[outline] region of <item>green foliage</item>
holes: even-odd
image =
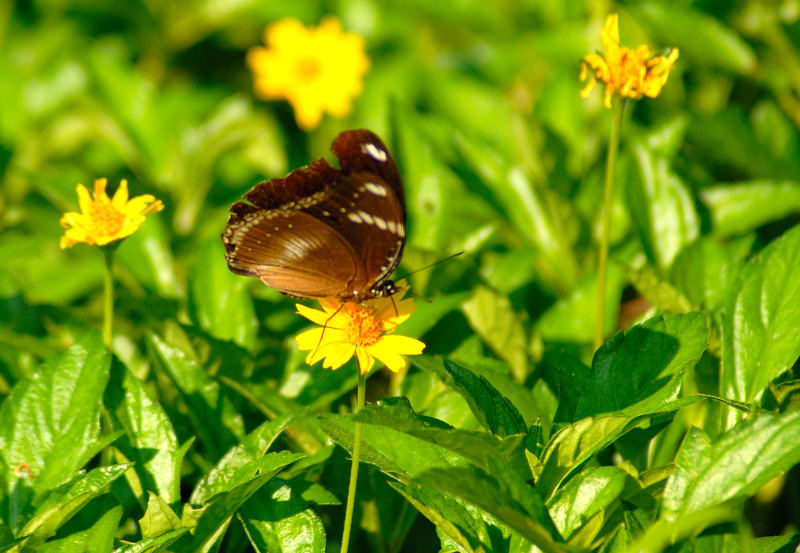
[[[800,103],[800,22],[797,2],[630,2],[604,7],[619,13],[622,44],[680,48],[680,57],[659,97],[626,101],[611,213],[610,264],[602,299],[597,270],[604,163],[611,115],[598,91],[581,100],[580,59],[599,48],[603,13],[590,3],[342,0],[335,2],[33,0],[0,6],[0,551],[56,553],[250,552],[317,553],[339,551],[356,427],[363,433],[352,552],[389,553],[635,553],[785,553],[800,545],[800,411]],[[291,299],[227,269],[220,240],[231,204],[256,183],[327,156],[331,139],[344,129],[364,127],[381,134],[396,158],[405,185],[409,233],[398,277],[409,280],[418,308],[397,332],[424,340],[427,349],[396,376],[379,368],[369,376],[367,407],[354,415],[355,362],[333,372],[306,365],[293,337],[306,328]],[[350,114],[303,133],[286,102],[256,100],[245,58],[270,23],[291,15],[313,26],[328,14],[364,38],[371,66]],[[94,245],[59,249],[60,215],[78,209],[74,186],[101,177],[129,180],[132,195],[153,194],[166,205],[115,250],[115,337],[110,348],[102,342],[104,256]],[[604,345],[592,348],[598,302],[604,305]]]

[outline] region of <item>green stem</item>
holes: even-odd
[[[350,477],[350,481],[347,500],[342,542],[340,553],[347,553],[349,545],[352,523],[355,501],[360,457],[360,453],[363,429],[362,423],[355,423]],[[362,374],[359,369],[359,375],[357,391],[357,403],[354,413],[358,413],[365,405],[365,397],[366,375]]]
[[[601,236],[599,248],[598,265],[597,313],[594,341],[594,349],[596,350],[602,345],[604,333],[608,253],[609,249],[611,216],[616,163],[619,144],[619,138],[625,103],[624,99],[618,99],[614,106],[613,111],[606,166],[603,196],[601,230]]]
[[[116,248],[112,245],[101,247],[103,252],[105,264],[104,287],[104,307],[103,338],[104,342],[109,349],[112,346],[113,332],[114,292],[113,281],[113,255]]]

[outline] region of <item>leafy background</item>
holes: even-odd
[[[338,550],[353,433],[354,364],[335,372],[305,366],[292,338],[303,326],[290,299],[226,270],[220,238],[229,205],[253,185],[327,154],[331,139],[344,128],[369,127],[385,137],[400,165],[408,196],[409,238],[400,276],[462,249],[465,255],[410,276],[420,307],[401,330],[428,343],[406,375],[373,374],[367,386],[371,405],[356,417],[366,428],[353,552],[450,552],[604,551],[793,551],[799,542],[800,417],[796,407],[800,316],[800,3],[796,0],[629,2],[624,3],[342,0],[325,2],[28,0],[0,5],[0,464],[0,549],[11,551],[245,551],[318,552]],[[347,120],[327,119],[312,133],[299,132],[287,103],[255,101],[244,57],[269,23],[288,15],[313,25],[329,13],[366,39],[372,68]],[[606,344],[592,356],[600,188],[610,116],[597,92],[587,101],[578,96],[579,59],[598,48],[602,20],[610,11],[619,11],[623,44],[680,47],[680,58],[661,97],[628,105],[614,204]],[[102,257],[95,247],[58,248],[60,214],[76,208],[75,183],[129,178],[134,194],[153,193],[167,205],[117,250],[116,332],[112,354],[100,341]]]

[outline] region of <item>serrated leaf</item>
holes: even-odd
[[[112,550],[114,538],[118,530],[118,525],[123,513],[122,506],[116,505],[105,510],[93,523],[88,529],[74,533],[62,538],[50,541],[38,547],[36,551],[42,553],[72,553],[80,551],[93,552],[108,552]]]
[[[722,336],[721,395],[738,401],[751,402],[758,398],[771,380],[791,367],[800,354],[800,336],[797,331],[800,326],[800,276],[796,269],[800,260],[800,226],[796,226],[765,248],[744,267],[737,285],[733,287],[728,297],[722,319]]]
[[[250,498],[239,511],[238,516],[255,550],[259,553],[279,552],[284,553],[325,553],[326,543],[326,535],[321,519],[286,481],[277,479],[270,482]]]
[[[202,441],[211,451],[210,456],[217,458],[239,441],[235,436],[239,434],[243,425],[240,414],[235,412],[222,392],[217,382],[211,379],[200,365],[185,352],[154,335],[149,335],[149,343],[153,350],[155,359],[165,371],[180,391],[185,402],[195,430]]]
[[[520,437],[503,441],[482,432],[474,432],[451,428],[440,421],[419,416],[413,411],[405,398],[388,398],[375,405],[370,405],[363,409],[354,417],[355,421],[364,424],[365,433],[370,426],[382,427],[385,431],[389,429],[424,441],[440,448],[440,456],[446,450],[487,469],[493,461],[506,466],[511,470],[515,470],[523,478],[528,477],[527,466],[522,458]],[[396,448],[381,450],[392,454],[390,458],[398,462],[407,463],[397,458]],[[429,463],[415,467],[414,473],[424,470]],[[364,443],[370,443],[365,438]]]
[[[191,528],[185,527],[180,529],[172,531],[157,537],[143,539],[138,542],[124,545],[115,549],[113,553],[159,553],[163,551],[167,551],[170,546],[184,535],[190,532]]]
[[[583,471],[575,476],[548,501],[547,506],[554,523],[563,537],[568,541],[575,534],[591,519],[608,508],[622,493],[628,476],[626,472],[616,467],[595,467]],[[589,539],[589,543],[583,544],[589,546],[595,535],[591,535]]]
[[[172,424],[160,405],[149,397],[141,381],[119,364],[115,364],[113,369],[115,386],[110,386],[106,393],[106,403],[118,424],[125,429],[126,435],[124,440],[119,440],[116,445],[123,453],[127,460],[135,462],[136,472],[145,489],[154,493],[170,504],[180,500],[180,465],[183,457],[179,454],[177,441]]]
[[[143,538],[148,538],[160,536],[183,527],[180,519],[165,500],[151,493],[148,496],[148,503],[143,517],[139,520],[139,524]]]
[[[447,384],[464,397],[473,412],[484,427],[492,433],[500,437],[527,432],[527,425],[516,407],[504,396],[485,378],[468,370],[460,365],[448,359],[439,360],[427,357],[413,359],[414,364],[432,371],[436,374]]]
[[[490,532],[485,521],[481,518],[480,513],[473,513],[456,498],[433,489],[426,487],[404,485],[396,482],[389,482],[390,485],[436,526],[437,532],[442,533],[455,542],[461,550],[470,553],[477,553],[489,546],[491,539]]]
[[[657,412],[636,415],[622,414],[613,414],[602,416],[585,418],[559,429],[546,445],[540,457],[543,467],[542,473],[537,481],[537,486],[545,498],[550,497],[560,486],[563,481],[581,465],[604,448],[635,428],[648,427],[654,418],[661,416],[668,416],[677,409],[697,401],[699,399],[684,399],[671,402]]]
[[[595,354],[590,375],[576,407],[575,419],[631,409],[631,414],[657,412],[670,401],[675,399],[680,383],[680,376],[697,362],[706,348],[707,334],[705,318],[702,313],[691,313],[684,315],[658,316],[617,335],[605,343]]]
[[[191,502],[197,504],[203,504],[211,497],[223,491],[230,489],[231,483],[237,480],[242,469],[263,457],[273,442],[284,429],[307,415],[307,411],[299,409],[265,422],[245,437],[241,444],[236,445],[223,456],[214,468],[200,480],[190,498]]]
[[[692,429],[685,440],[678,455],[675,472],[668,482],[664,492],[663,508],[664,516],[671,517],[693,513],[737,499],[742,500],[752,495],[762,486],[800,461],[800,411],[777,414],[763,413],[751,421],[742,421],[712,443],[700,429]]]
[[[239,484],[228,491],[221,493],[214,497],[198,519],[193,536],[190,540],[181,541],[175,550],[185,553],[207,553],[222,536],[232,517],[247,500],[286,466],[301,458],[302,454],[291,454],[287,452],[280,452],[267,455],[251,465],[251,478]]]
[[[560,544],[561,538],[535,488],[518,479],[515,475],[500,465],[493,465],[487,473],[475,466],[455,467],[426,471],[414,479],[413,483],[425,486],[460,497],[478,506],[521,534],[544,552],[562,552],[567,550]]]
[[[19,382],[0,408],[0,453],[2,465],[11,469],[25,462],[36,478],[11,478],[2,480],[10,487],[4,492],[7,497],[13,492],[20,505],[27,506],[20,511],[23,518],[29,514],[28,508],[34,495],[41,495],[74,475],[105,444],[100,438],[99,413],[103,392],[109,377],[109,355],[98,333],[87,333],[84,337],[66,351],[51,358],[36,370],[33,378]]]
[[[72,517],[90,501],[106,492],[106,488],[132,466],[125,464],[97,468],[54,490],[37,509],[34,515],[21,530],[19,534],[27,537],[13,551],[27,552],[32,551],[50,537],[67,521]]]

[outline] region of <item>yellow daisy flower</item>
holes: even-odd
[[[289,18],[279,21],[266,29],[264,39],[267,47],[253,47],[248,51],[247,62],[254,74],[256,95],[265,99],[286,99],[293,107],[298,124],[307,131],[317,126],[324,111],[341,118],[351,111],[351,99],[361,91],[363,76],[369,66],[362,37],[353,33],[343,32],[339,21],[332,17],[326,17],[317,28],[306,28],[297,19]]]
[[[129,200],[127,181],[123,178],[113,197],[109,198],[106,192],[107,178],[102,178],[94,180],[94,199],[84,185],[78,184],[76,189],[81,212],[68,212],[63,215],[60,222],[67,230],[60,240],[60,248],[68,248],[79,242],[91,245],[96,244],[102,246],[130,235],[136,231],[144,221],[147,214],[163,210],[163,203],[151,195],[141,195]]]
[[[356,354],[361,374],[369,373],[376,358],[394,373],[408,366],[404,355],[419,355],[423,350],[426,344],[413,338],[392,333],[396,327],[408,318],[414,309],[413,299],[402,299],[403,289],[399,284],[400,292],[390,297],[377,298],[360,303],[342,302],[332,299],[319,300],[323,310],[314,309],[300,304],[296,305],[298,313],[321,327],[300,333],[296,338],[299,350],[311,350],[305,360],[310,366],[323,359],[323,368],[338,369]]]
[[[620,46],[617,14],[611,14],[606,19],[601,37],[603,54],[589,54],[583,58],[580,80],[588,82],[581,92],[582,97],[587,97],[591,92],[597,80],[605,83],[604,107],[610,108],[612,95],[616,92],[621,96],[638,99],[644,95],[653,98],[658,95],[668,79],[669,73],[679,54],[678,48],[671,49],[666,56],[652,56],[648,45],[642,45],[634,50]]]

